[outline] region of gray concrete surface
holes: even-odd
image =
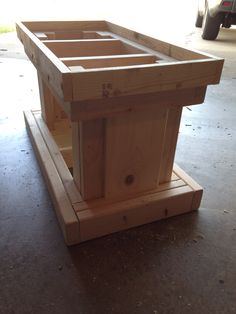
[[[176,157],[177,163],[181,166],[204,187],[204,195],[201,208],[198,212],[147,225],[68,248],[65,246],[49,196],[24,125],[22,110],[39,107],[36,76],[35,70],[23,53],[23,49],[16,39],[14,34],[0,35],[0,229],[0,314],[79,313],[83,314],[134,313],[167,314],[202,313],[227,314],[236,313],[236,157],[235,149],[236,145],[236,29],[220,31],[219,41],[211,42],[202,41],[198,30],[186,35],[183,44],[226,58],[223,76],[220,86],[212,86],[208,88],[205,104],[184,109]]]

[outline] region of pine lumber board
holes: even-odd
[[[24,113],[24,115],[27,128],[29,134],[37,157],[51,196],[54,205],[55,211],[59,221],[61,228],[63,232],[66,244],[70,245],[78,243],[80,241],[80,237],[79,222],[74,211],[71,203],[53,160],[48,150],[48,148],[44,140],[36,122],[32,113],[29,111]]]
[[[97,39],[89,40],[52,40],[44,41],[45,46],[49,48],[58,58],[67,57],[92,56],[97,55],[121,54],[125,52],[124,46],[120,40],[114,39]]]
[[[98,21],[94,20],[96,21],[39,21],[33,22],[27,21],[23,22],[23,25],[27,27],[32,31],[35,32],[39,31],[46,32],[63,31],[63,32],[67,30],[72,31],[70,30],[95,31],[93,30],[100,31],[106,31],[107,29],[107,23],[104,21]]]
[[[69,198],[72,204],[75,203],[79,202],[82,200],[77,188],[65,162],[55,141],[51,135],[51,134],[44,122],[42,118],[40,113],[34,113],[35,120],[47,146],[50,153],[50,155],[53,160],[61,179]]]
[[[149,110],[143,110],[139,112],[131,112],[123,115],[117,116],[107,119],[106,124],[106,145],[105,158],[106,162],[105,167],[105,198],[123,197],[128,195],[132,195],[154,189],[158,185],[164,141],[164,134],[167,115],[167,109],[163,106],[157,106]]]
[[[25,51],[27,55],[42,76],[47,85],[50,81],[50,86],[58,96],[61,100],[62,99],[66,101],[73,99],[72,90],[72,84],[70,75],[70,71],[52,52],[32,33],[27,28],[23,23],[16,23],[16,28],[18,37],[21,41],[24,46]]]
[[[155,55],[149,54],[126,54],[124,55],[110,55],[102,56],[80,57],[75,57],[61,58],[62,62],[69,67],[74,66],[81,66],[85,68],[102,68],[118,66],[134,65],[155,63],[157,61],[157,57]]]
[[[204,60],[198,60],[168,63],[169,64],[151,64],[131,66],[121,67],[114,67],[103,69],[88,69],[84,72],[72,73],[73,97],[74,101],[80,101],[90,99],[99,99],[104,98],[104,93],[103,87],[105,83],[110,86],[109,95],[105,97],[112,97],[143,94],[148,93],[154,93],[162,91],[172,91],[191,88],[219,83],[221,69],[223,64],[219,65],[219,60],[210,60],[206,59]]]
[[[152,110],[158,106],[163,106],[167,107],[172,106],[184,106],[198,104],[204,101],[206,90],[206,86],[170,91],[161,91],[154,93],[122,96],[116,97],[108,97],[112,90],[110,84],[102,84],[103,94],[108,96],[102,99],[78,101],[72,102],[69,115],[70,120],[74,121],[101,118],[106,117],[110,117],[121,114],[135,111],[146,110]]]
[[[98,119],[96,120],[91,120],[76,122],[72,123],[72,139],[73,155],[74,165],[76,165],[73,170],[74,180],[79,188],[82,196],[83,200],[98,198],[104,196],[104,169],[105,157],[104,153],[105,137],[105,123],[103,119]]]
[[[170,180],[172,174],[175,154],[180,124],[182,111],[182,107],[173,106],[169,108],[164,138],[164,145],[162,158],[161,165],[160,179],[160,183],[166,182]]]
[[[209,54],[205,53],[195,50],[174,45],[174,44],[163,41],[137,32],[115,24],[107,21],[107,27],[110,32],[125,38],[131,41],[149,48],[160,52],[164,55],[166,55],[177,60],[189,60],[210,58],[214,57]],[[222,58],[218,58],[219,60]]]
[[[73,205],[75,212],[78,212],[90,209],[93,209],[105,207],[121,201],[126,201],[130,199],[137,198],[144,196],[152,195],[156,194],[160,192],[166,191],[177,188],[185,186],[187,186],[186,182],[181,179],[177,177],[173,172],[172,181],[160,184],[155,189],[148,191],[143,192],[141,193],[137,193],[137,195],[129,197],[125,197],[127,198],[121,200],[120,198],[108,199],[103,198],[101,199],[91,200],[87,201],[83,201],[79,203],[73,204]]]
[[[192,188],[194,192],[194,196],[192,202],[192,207],[191,205],[192,210],[196,210],[199,208],[203,193],[203,188],[192,178],[182,169],[178,166],[179,165],[174,164],[173,172],[178,176],[179,176]]]
[[[108,96],[104,92],[103,85],[106,84],[110,86],[109,97],[117,98],[117,96],[151,93],[162,91],[177,90],[219,83],[221,73],[223,64],[223,59],[215,57],[173,45],[121,27],[105,21],[68,21],[66,22],[29,22],[17,23],[17,30],[18,36],[24,45],[26,53],[39,71],[44,77],[45,83],[49,84],[58,96],[65,101],[81,101],[95,99],[101,99]],[[179,61],[174,62],[151,64],[141,64],[136,65],[86,69],[86,71],[71,72],[69,68],[48,48],[44,45],[57,44],[56,42],[45,41],[45,44],[31,32],[47,32],[45,30],[53,32],[71,30],[84,31],[88,30],[107,33],[114,34],[113,39],[101,39],[111,41],[120,38],[124,53],[156,51]],[[69,54],[73,52],[66,48],[68,44],[64,44],[58,48],[60,54],[65,49]],[[131,40],[134,44],[126,44]],[[82,54],[87,51],[78,51]],[[97,53],[89,51],[88,53]]]
[[[75,39],[98,39],[113,38],[109,35],[100,35],[99,32],[93,31],[81,31],[70,29],[72,30],[57,30],[53,32],[46,32],[46,34],[49,40],[54,39],[58,40]]]
[[[189,186],[186,186],[162,192],[155,195],[143,197],[116,203],[106,207],[85,210],[83,211],[77,212],[78,218],[80,222],[80,229],[81,241],[85,241],[111,233],[123,230],[129,228],[148,223],[176,215],[182,214],[191,211],[192,198],[194,193]]]

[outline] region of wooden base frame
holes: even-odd
[[[50,193],[52,198],[55,210],[63,232],[66,244],[71,245],[119,231],[169,217],[189,212],[199,208],[202,196],[202,188],[180,168],[175,165],[170,182],[161,184],[154,190],[142,195],[138,195],[134,198],[124,200],[110,201],[102,199],[87,201],[83,200],[75,184],[72,176],[58,146],[43,120],[40,111],[29,111],[24,113],[27,129],[30,136]]]

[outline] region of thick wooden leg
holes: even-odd
[[[164,140],[164,146],[161,164],[160,179],[160,183],[168,182],[172,180],[171,179],[173,169],[175,153],[177,142],[180,123],[182,111],[182,107],[173,106],[173,107],[168,110],[168,117],[167,119]]]
[[[149,110],[141,110],[136,112],[132,112],[110,118],[107,119],[106,138],[106,149],[105,190],[105,198],[118,198],[123,199],[128,196],[132,196],[145,191],[151,190],[156,188],[159,182],[160,169],[164,143],[164,136],[167,114],[167,110],[164,106],[160,107],[156,106],[155,108],[149,108]]]
[[[55,116],[54,115],[54,103],[53,96],[46,84],[44,82],[40,73],[38,71],[38,80],[40,97],[41,105],[41,110],[42,116],[49,129],[52,130],[54,129]]]
[[[74,166],[73,173],[74,179],[81,193],[84,200],[89,200],[104,197],[107,199],[123,199],[147,191],[155,189],[158,185],[164,144],[164,138],[167,115],[167,108],[157,106],[149,110],[132,112],[105,119],[101,119],[76,122],[72,124],[72,132],[73,162]]]
[[[42,116],[45,122],[50,130],[54,130],[55,128],[55,122],[63,119],[67,119],[67,117],[65,113],[58,101],[54,96],[51,91],[48,87],[46,83],[44,81],[40,73],[38,71],[38,80],[40,96],[41,106],[41,110]]]
[[[104,129],[105,123],[103,119],[99,119],[97,120],[92,120],[76,122],[72,123],[72,136],[73,158],[73,165],[74,163],[73,173],[74,179],[79,189],[84,200],[92,199],[96,198],[103,197],[104,193]]]

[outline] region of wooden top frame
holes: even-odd
[[[106,21],[61,21],[59,22],[20,22],[16,24],[17,32],[19,38],[23,44],[27,55],[55,94],[64,102],[76,102],[96,100],[141,94],[151,94],[155,93],[182,90],[199,87],[205,87],[209,84],[219,84],[223,63],[223,59],[173,45],[124,28]]]

